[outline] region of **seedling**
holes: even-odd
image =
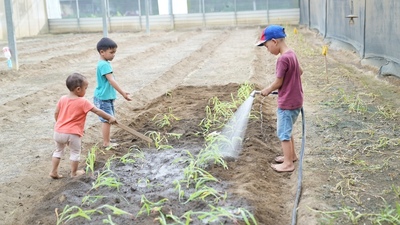
[[[110,210],[112,210],[113,215],[118,215],[116,216],[123,215],[128,215],[132,216],[132,214],[123,210],[120,209],[114,206],[113,206],[106,204],[104,205],[103,205],[97,208],[97,209],[101,209],[106,208]]]
[[[228,209],[221,207],[217,207],[210,205],[208,206],[212,209],[211,210],[210,212],[200,212],[192,213],[199,215],[198,218],[203,221],[204,220],[208,222],[218,222],[221,217],[225,217],[230,219],[231,220],[233,224],[238,224],[239,219],[244,221],[246,225],[252,225],[250,224],[256,225],[258,224],[254,216],[248,211],[242,208],[239,208],[235,210],[233,209]]]
[[[72,206],[66,205],[64,208],[62,213],[58,214],[58,210],[56,207],[55,211],[57,220],[57,223],[55,224],[59,225],[64,224],[73,219],[79,217],[89,220],[91,220],[91,218],[90,216],[95,213],[99,213],[102,214],[102,212],[96,209],[90,210],[84,210],[81,208],[77,206]]]
[[[164,144],[162,143],[168,143],[168,139],[163,135],[160,134],[162,133],[155,131],[149,131],[145,133],[152,139],[157,150],[166,149],[171,149],[174,148],[170,145]]]
[[[168,108],[168,113],[163,115],[159,114],[157,114],[153,117],[152,121],[156,120],[155,123],[158,127],[162,128],[171,126],[172,122],[180,120],[179,118],[173,115],[173,111],[172,108]]]
[[[97,179],[93,182],[91,190],[94,189],[96,189],[102,186],[110,187],[111,188],[116,188],[119,192],[119,187],[123,185],[122,184],[116,176],[116,175],[112,170],[108,169],[106,169],[98,175]]]
[[[148,216],[149,215],[151,214],[149,213],[154,211],[152,210],[157,210],[157,211],[161,210],[157,207],[161,207],[168,199],[164,198],[157,202],[152,202],[147,199],[144,195],[142,195],[141,200],[142,207],[141,208],[139,212],[137,213],[136,217],[140,216],[142,213],[146,212]]]
[[[93,196],[88,195],[84,196],[82,200],[82,205],[81,203],[82,207],[84,205],[90,205],[96,202],[97,202],[97,200],[107,197],[105,196],[100,195],[94,196]]]
[[[211,197],[215,198],[214,199],[213,202],[217,204],[220,200],[224,200],[223,201],[227,198],[227,192],[226,192],[223,194],[219,193],[218,191],[213,188],[203,185],[202,188],[196,191],[190,195],[188,199],[184,204],[197,199],[201,199],[202,201],[206,201],[206,198]]]
[[[91,174],[92,177],[94,174],[94,169],[96,158],[96,152],[98,149],[98,147],[96,146],[92,146],[92,148],[88,151],[88,155],[86,159],[86,173]]]
[[[104,219],[102,220],[103,224],[118,225],[112,221],[111,215],[108,215],[107,219]]]

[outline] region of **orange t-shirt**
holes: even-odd
[[[86,99],[82,97],[72,99],[67,96],[62,96],[57,104],[59,111],[58,117],[56,122],[54,130],[59,133],[78,134],[81,138],[83,135],[85,122],[87,113],[95,106]]]

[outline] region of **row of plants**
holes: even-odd
[[[139,160],[144,158],[143,152],[136,147],[130,148],[125,155],[118,157],[114,155],[108,159],[103,168],[95,170],[96,156],[102,152],[96,145],[91,148],[86,158],[86,173],[93,178],[92,186],[83,198],[80,206],[72,206],[66,205],[60,214],[56,208],[57,225],[69,223],[79,218],[89,220],[95,215],[104,215],[103,224],[117,224],[112,220],[116,216],[127,216],[133,219],[142,216],[155,216],[154,220],[160,224],[178,224],[187,225],[192,223],[195,218],[201,221],[220,223],[227,220],[236,225],[240,220],[247,225],[257,224],[255,217],[250,211],[244,208],[222,207],[219,203],[226,202],[229,194],[225,191],[218,190],[218,179],[206,170],[211,165],[220,166],[225,169],[229,168],[220,153],[218,148],[221,137],[218,132],[234,113],[235,109],[247,99],[254,87],[246,82],[240,86],[236,95],[231,94],[231,102],[220,101],[217,97],[210,98],[208,106],[205,108],[206,116],[198,125],[200,130],[197,135],[204,137],[204,146],[195,154],[188,150],[184,156],[176,159],[174,163],[182,165],[183,178],[174,180],[172,188],[176,191],[178,202],[183,205],[198,201],[208,205],[209,211],[196,211],[188,210],[182,215],[175,215],[171,212],[165,213],[163,209],[169,200],[165,198],[157,201],[153,201],[144,195],[141,196],[141,209],[135,214],[108,204],[99,205],[93,208],[89,207],[107,196],[98,195],[94,192],[100,188],[108,188],[118,192],[124,184],[112,169],[112,164],[119,163],[132,166]],[[174,113],[172,109],[168,107],[168,112],[164,114],[157,114],[152,120],[161,131],[151,131],[146,133],[154,142],[154,147],[158,150],[165,150],[174,148],[169,143],[169,138],[180,139],[182,134],[167,133],[165,128],[169,127],[180,120]]]

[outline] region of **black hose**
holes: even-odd
[[[303,108],[301,108],[302,120],[302,142],[301,146],[299,163],[298,174],[298,179],[296,196],[294,205],[292,213],[292,225],[296,225],[297,221],[297,211],[301,193],[302,183],[302,168],[304,155],[305,143],[306,136],[305,131],[305,125],[304,112]]]

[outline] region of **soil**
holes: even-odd
[[[200,124],[213,97],[229,102],[242,84],[248,82],[258,90],[268,85],[274,78],[276,56],[254,45],[261,31],[259,26],[233,29],[173,31],[143,33],[110,33],[109,37],[118,43],[117,55],[112,63],[117,80],[124,89],[132,94],[133,102],[128,102],[119,97],[116,102],[117,121],[147,135],[152,131],[179,134],[180,138],[169,137],[164,144],[171,149],[157,149],[154,144],[150,144],[117,127],[112,126],[112,137],[120,146],[107,150],[98,148],[94,174],[88,173],[78,178],[69,178],[69,151],[61,160],[60,171],[66,178],[55,180],[48,176],[54,144],[52,140],[55,105],[61,95],[66,94],[65,79],[70,73],[79,72],[88,77],[89,86],[86,98],[92,99],[95,82],[95,66],[99,56],[94,46],[101,37],[101,33],[47,35],[17,40],[19,71],[9,71],[4,57],[0,61],[1,116],[0,159],[2,167],[0,176],[1,190],[0,224],[56,224],[65,206],[78,206],[85,210],[98,209],[88,220],[81,217],[73,219],[66,224],[102,224],[110,217],[115,224],[162,224],[156,218],[161,215],[154,207],[151,212],[141,211],[143,197],[152,202],[164,201],[160,210],[164,215],[181,216],[192,210],[192,224],[235,224],[235,219],[222,216],[217,223],[197,218],[199,213],[210,212],[213,207],[228,209],[240,224],[245,224],[240,218],[240,208],[251,212],[259,224],[266,225],[290,224],[297,191],[301,186],[301,194],[296,218],[297,224],[372,224],[382,210],[395,208],[400,199],[399,162],[399,81],[395,78],[378,77],[376,68],[361,66],[359,57],[355,53],[336,49],[329,49],[326,59],[321,55],[322,46],[327,44],[316,34],[300,27],[297,35],[288,27],[287,44],[295,50],[304,71],[303,84],[305,94],[304,121],[299,116],[294,133],[296,149],[300,157],[301,141],[305,141],[304,159],[295,163],[297,169],[290,173],[275,173],[270,166],[275,157],[281,154],[280,144],[276,136],[276,96],[255,97],[252,108],[253,117],[249,120],[239,158],[226,160],[227,168],[211,163],[205,169],[219,181],[206,183],[221,195],[227,194],[226,199],[207,198],[203,201],[186,201],[194,189],[188,187],[180,200],[175,181],[183,179],[189,153],[196,155],[206,146]],[[101,140],[100,123],[94,114],[89,113],[87,119],[80,168],[85,169],[85,159],[91,149],[99,145]],[[118,188],[106,187],[92,188],[96,178],[106,170],[110,157],[112,162],[108,167],[121,184]],[[159,127],[156,123],[158,117],[169,113],[176,117],[169,126]],[[108,206],[114,206],[130,213],[116,216]],[[124,163],[118,158],[128,154],[133,161]],[[86,196],[99,196],[96,201],[82,201]],[[306,122],[306,135],[302,138],[302,122]]]

